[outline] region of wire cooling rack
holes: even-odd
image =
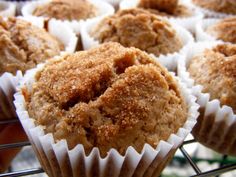
[[[194,139],[190,140],[188,140],[184,142],[182,146],[179,149],[183,156],[185,163],[189,163],[194,172],[191,176],[192,177],[204,177],[215,176],[219,177],[221,174],[234,170],[236,170],[236,162],[230,164],[226,163],[228,156],[224,155],[222,155],[222,159],[220,161],[216,161],[219,163],[219,167],[212,170],[202,172],[198,166],[197,163],[200,159],[195,158],[190,155],[188,151],[185,147],[186,146],[190,144],[196,143]],[[32,175],[43,173],[44,173],[43,169],[39,166],[38,168],[24,169],[25,170],[12,171],[10,167],[8,171],[8,172],[0,174],[0,177],[14,177]],[[8,149],[23,147],[27,146],[31,146],[30,142],[26,141],[26,142],[15,143],[9,144],[0,144],[0,151],[2,151]],[[8,120],[4,121],[0,121],[0,125],[2,125],[18,123],[18,120]],[[205,160],[208,162],[214,161],[214,159],[207,159],[209,160]]]

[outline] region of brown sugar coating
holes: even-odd
[[[152,14],[147,11],[140,9],[130,9],[126,10],[122,10],[111,16],[104,18],[91,32],[91,36],[93,37],[101,43],[112,41],[114,42],[118,42],[126,47],[135,47],[158,56],[161,54],[165,55],[171,53],[179,51],[182,47],[182,42],[175,30],[167,21],[162,18]]]
[[[236,1],[234,0],[192,0],[193,2],[194,3],[199,6],[203,8],[204,8],[217,12],[229,14],[236,14]]]
[[[5,72],[9,72],[15,74],[17,70],[25,71],[30,68],[34,67],[35,65],[44,61],[54,56],[59,54],[63,46],[58,40],[45,31],[45,30],[32,25],[32,24],[23,20],[14,18],[9,18],[8,20],[4,20],[0,17],[0,75]]]
[[[203,53],[196,56],[191,60],[188,70],[191,77],[195,80],[196,84],[199,84],[203,86],[203,92],[210,93],[211,99],[219,99],[222,105],[227,105],[232,107],[235,114],[236,112],[236,55],[236,44],[223,44],[219,45],[212,49],[206,49]]]
[[[125,48],[117,43],[107,43],[92,49],[75,53],[50,62],[42,70],[37,73],[32,92],[23,90],[26,99],[29,115],[36,120],[36,124],[44,126],[46,133],[52,132],[56,140],[66,139],[68,143],[69,149],[71,149],[80,143],[84,145],[85,150],[87,154],[91,151],[93,147],[98,147],[103,157],[106,155],[110,148],[115,148],[122,154],[124,154],[128,146],[133,146],[139,153],[142,149],[144,144],[148,143],[154,147],[158,144],[160,140],[167,140],[171,133],[176,133],[186,120],[187,116],[187,106],[182,96],[176,81],[168,72],[165,68],[154,62],[146,53],[134,48]]]
[[[39,6],[34,10],[33,15],[37,16],[41,16],[63,20],[77,20],[90,18],[95,16],[96,14],[96,10],[95,6],[88,1],[86,0],[54,0],[42,6]]]
[[[177,17],[179,18],[184,17],[188,17],[192,16],[192,11],[186,6],[182,4],[178,3],[178,0],[140,0],[140,2],[138,5],[138,7],[143,8],[154,14],[163,16],[172,17]]]
[[[236,44],[236,17],[229,17],[231,18],[226,18],[213,25],[208,27],[206,30],[206,32],[213,36],[217,39],[218,39],[222,40],[226,42],[230,42]]]

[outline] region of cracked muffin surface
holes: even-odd
[[[229,17],[231,18],[226,18],[210,26],[206,29],[206,32],[213,36],[217,39],[218,39],[222,40],[226,42],[230,42],[236,44],[236,17]]]
[[[34,10],[33,15],[37,16],[41,16],[63,20],[77,20],[90,18],[95,16],[96,14],[96,7],[88,1],[86,0],[52,0],[52,1],[44,5],[39,6]]]
[[[190,75],[194,80],[196,84],[199,84],[203,86],[203,92],[210,93],[210,99],[219,99],[222,105],[227,105],[233,108],[235,114],[236,112],[236,72],[236,44],[222,44],[218,45],[212,49],[207,49],[202,53],[196,56],[191,59],[190,64],[188,68]]]
[[[152,14],[145,10],[135,8],[135,9],[122,10],[111,16],[107,17],[100,21],[90,33],[93,38],[97,40],[101,43],[108,42],[118,42],[126,47],[135,47],[158,56],[161,54],[165,55],[171,53],[177,52],[181,49],[183,45],[181,40],[175,30],[170,23],[163,18],[157,16]]]
[[[70,150],[78,144],[83,144],[87,154],[91,151],[93,147],[98,147],[103,158],[111,148],[115,148],[123,155],[128,147],[132,146],[140,153],[144,144],[147,143],[154,147],[158,144],[160,140],[167,140],[171,133],[176,133],[180,127],[182,127],[187,118],[187,106],[181,93],[177,82],[167,70],[157,63],[154,62],[146,53],[134,48],[125,48],[117,43],[107,43],[95,48],[65,56],[57,60],[51,61],[43,67],[43,69],[36,74],[36,81],[32,87],[32,91],[25,89],[22,90],[26,101],[29,114],[35,121],[37,125],[42,125],[47,133],[52,133],[56,140],[66,139]]]
[[[59,42],[56,38],[52,36],[43,29],[39,28],[35,26],[30,23],[23,20],[14,18],[10,18],[6,20],[0,18],[0,74],[3,74],[5,72],[9,72],[15,74],[17,70],[25,71],[28,69],[32,68],[36,65],[54,56],[59,54],[61,49],[63,49],[63,44]]]
[[[234,0],[192,0],[194,4],[195,4],[203,8],[204,8],[217,12],[229,14],[236,14],[236,1]]]

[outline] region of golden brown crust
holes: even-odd
[[[30,68],[34,67],[35,65],[44,61],[58,54],[62,48],[62,44],[59,41],[44,30],[32,25],[28,22],[24,21],[20,19],[12,18],[7,19],[9,20],[4,20],[0,17],[0,74],[3,74],[5,72],[10,72],[15,74],[17,70],[25,71]]]
[[[205,8],[213,11],[229,14],[236,14],[236,1],[234,0],[192,0],[195,4],[203,8]]]
[[[107,17],[103,20],[91,31],[91,35],[97,40],[101,43],[112,41],[114,42],[118,42],[126,47],[135,47],[158,56],[161,54],[166,55],[164,54],[173,53],[179,51],[182,47],[182,42],[176,32],[171,25],[167,21],[162,18],[152,14],[145,10],[139,9],[129,9],[127,10],[122,10],[111,16]]]
[[[235,113],[236,111],[236,84],[235,86],[236,80],[236,45],[230,44],[223,44],[219,45],[212,49],[206,49],[203,53],[196,56],[191,60],[188,70],[191,76],[195,80],[196,84],[199,84],[203,86],[203,92],[210,93],[211,99],[219,99],[222,105],[227,105],[232,107]]]
[[[222,20],[221,20],[215,24],[211,26],[209,26],[206,30],[206,32],[218,39],[222,40],[226,42],[230,42],[236,44],[236,17],[229,17],[231,18],[226,18]]]
[[[73,54],[52,62],[46,65],[43,70],[38,73],[36,78],[37,82],[35,83],[27,105],[30,116],[36,119],[36,123],[45,126],[45,133],[52,132],[56,140],[67,139],[68,144],[70,149],[74,147],[79,143],[83,144],[87,154],[94,147],[98,147],[102,156],[106,155],[110,148],[115,148],[122,154],[124,154],[128,146],[133,146],[136,150],[140,152],[144,144],[148,143],[154,147],[157,145],[160,140],[166,140],[171,133],[176,133],[179,128],[183,125],[187,117],[187,107],[176,82],[170,74],[163,67],[156,63],[146,54],[135,48],[125,48],[116,43],[106,43],[97,48]]]
[[[86,0],[54,0],[49,3],[41,6],[39,6],[34,10],[33,15],[37,16],[41,16],[63,20],[77,20],[90,18],[95,16],[96,9],[95,6]]]

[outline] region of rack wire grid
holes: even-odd
[[[191,156],[184,146],[186,146],[190,144],[197,143],[194,139],[192,139],[184,142],[182,146],[180,146],[179,150],[180,150],[183,156],[182,162],[189,163],[189,164],[195,173],[190,177],[204,177],[215,176],[219,177],[221,174],[234,170],[236,170],[236,161],[230,164],[226,163],[228,156],[224,155],[222,155],[221,159],[218,163],[218,168],[211,170],[202,172],[196,163],[201,160]],[[24,169],[25,170],[12,171],[11,168],[5,173],[0,174],[0,177],[13,177],[24,176],[33,175],[37,174],[44,173],[44,170],[39,166],[38,168]],[[2,151],[8,149],[23,147],[27,146],[31,146],[30,142],[26,141],[24,142],[8,144],[0,144],[0,151]],[[20,121],[16,119],[13,120],[10,120],[0,121],[0,125],[12,124],[17,123]],[[208,158],[207,162],[211,162]],[[176,158],[175,156],[174,159]],[[205,159],[200,159],[203,160]],[[213,162],[214,160],[211,161]]]

